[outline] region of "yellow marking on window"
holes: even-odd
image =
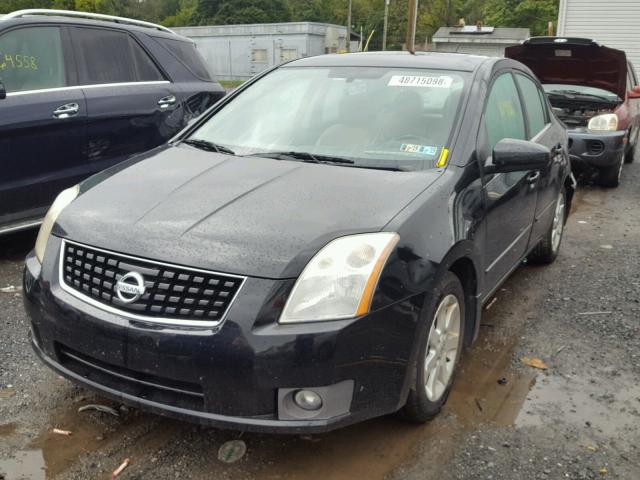
[[[439,168],[446,166],[448,158],[449,151],[447,148],[443,148],[441,152],[440,156],[436,164],[436,167]]]

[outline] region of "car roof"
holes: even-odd
[[[317,67],[321,66],[328,67],[334,66],[377,67],[420,68],[442,69],[472,72],[485,63],[494,63],[502,58],[464,54],[431,52],[418,52],[414,54],[404,51],[387,51],[385,52],[372,52],[322,55],[303,58],[287,63],[284,67]]]
[[[134,24],[121,23],[113,21],[90,19],[79,17],[68,17],[52,15],[31,15],[22,17],[10,19],[4,19],[0,16],[0,30],[7,26],[27,25],[38,24],[72,25],[91,26],[108,27],[121,30],[146,34],[151,36],[183,41],[193,43],[193,40],[175,33],[171,33],[149,27],[133,25]]]

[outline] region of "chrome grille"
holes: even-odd
[[[133,257],[63,240],[62,244],[61,259],[61,282],[66,289],[95,303],[131,317],[179,324],[187,323],[195,325],[221,322],[243,283],[245,277],[206,271]],[[115,289],[116,283],[129,272],[137,272],[144,278],[145,292],[140,298],[131,303],[123,302],[117,295]]]

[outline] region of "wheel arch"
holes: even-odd
[[[457,258],[450,266],[448,270],[455,275],[461,283],[465,296],[465,319],[464,346],[467,347],[471,345],[477,336],[478,326],[480,319],[479,313],[481,306],[479,305],[478,292],[478,277],[475,265],[471,258],[466,256]]]

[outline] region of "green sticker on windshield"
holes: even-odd
[[[439,148],[435,146],[422,145],[414,144],[402,144],[400,148],[401,151],[407,153],[413,153],[417,154],[435,156]]]

